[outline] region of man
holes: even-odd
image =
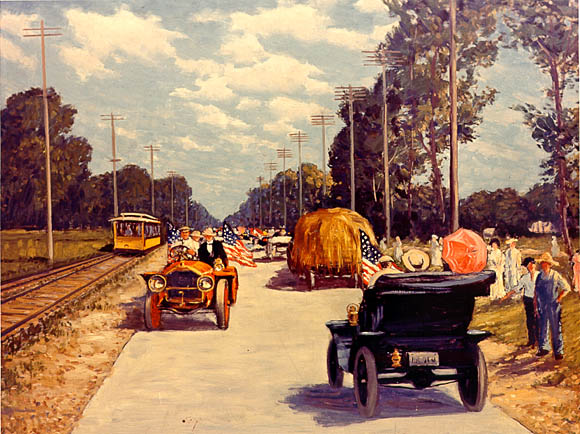
[[[505,253],[505,266],[504,270],[505,276],[505,285],[507,292],[515,289],[518,284],[520,277],[520,269],[522,264],[522,260],[520,251],[516,248],[516,244],[518,240],[514,238],[511,238],[506,241],[506,243],[509,247]]]
[[[225,266],[228,266],[228,260],[227,255],[225,251],[221,242],[215,239],[216,234],[213,229],[208,227],[202,233],[205,239],[205,243],[201,245],[198,252],[199,254],[199,260],[206,263],[211,266],[213,266],[216,259],[220,258]]]
[[[549,252],[546,252],[536,261],[540,263],[541,271],[536,281],[535,288],[535,293],[539,317],[539,348],[537,356],[543,356],[549,353],[548,332],[548,326],[550,327],[550,331],[554,355],[556,360],[563,360],[563,339],[561,327],[561,302],[564,296],[571,290],[569,284],[559,273],[552,269],[552,265],[558,265]]]
[[[179,229],[180,237],[170,247],[172,248],[176,246],[182,245],[188,248],[188,253],[194,257],[197,257],[200,244],[199,242],[200,236],[200,232],[195,230],[193,234],[196,239],[190,237],[191,230],[188,226],[184,226]]]
[[[517,286],[512,289],[508,294],[502,298],[502,301],[510,297],[517,291],[523,290],[523,300],[526,317],[526,324],[528,332],[528,343],[524,346],[535,346],[536,342],[538,342],[538,329],[535,302],[535,285],[539,273],[536,269],[534,259],[530,257],[526,257],[523,262],[523,266],[526,270],[526,274],[521,278]]]

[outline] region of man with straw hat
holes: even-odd
[[[184,226],[179,229],[180,237],[170,246],[172,247],[182,245],[188,248],[188,253],[195,257],[197,256],[200,243],[199,244],[200,235],[199,231],[194,231],[193,236],[190,236],[191,230],[188,226]]]
[[[225,266],[229,265],[227,255],[221,242],[215,239],[216,235],[215,231],[212,228],[208,227],[201,233],[205,239],[205,243],[203,243],[199,249],[199,260],[213,266],[216,259],[220,258]]]
[[[561,321],[561,302],[564,296],[571,290],[569,284],[559,273],[552,269],[552,266],[558,265],[549,252],[545,252],[537,260],[541,267],[541,271],[536,281],[535,292],[539,317],[538,327],[539,329],[539,349],[536,356],[544,356],[550,352],[550,348],[548,340],[548,326],[550,329],[552,347],[555,359],[559,360],[563,359],[563,341]]]

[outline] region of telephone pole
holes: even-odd
[[[318,115],[311,115],[311,124],[315,126],[322,126],[322,158],[323,180],[323,205],[326,197],[327,178],[326,177],[326,127],[328,126],[335,125],[334,119],[334,115],[328,115],[322,114]]]
[[[335,100],[344,102],[349,108],[350,138],[350,175],[351,201],[351,210],[355,211],[355,195],[356,191],[355,180],[354,151],[354,116],[353,112],[354,101],[365,99],[367,94],[366,88],[361,86],[353,86],[349,85],[347,86],[339,86],[335,88]]]
[[[277,164],[271,161],[269,163],[265,163],[265,167],[267,171],[268,169],[270,173],[270,179],[269,192],[270,196],[269,201],[269,225],[272,226],[272,172],[277,168]]]
[[[40,28],[25,28],[24,31],[41,32],[38,34],[25,34],[24,37],[40,37],[41,43],[41,52],[42,74],[43,88],[44,116],[45,149],[46,153],[46,174],[47,196],[47,242],[49,266],[52,266],[54,259],[54,250],[52,220],[52,206],[51,183],[50,137],[49,130],[49,115],[47,91],[46,63],[45,40],[45,36],[61,36],[63,33],[44,33],[50,31],[60,30],[62,28],[56,27],[44,27],[44,20],[41,19]]]
[[[285,143],[282,149],[277,149],[277,154],[278,158],[282,158],[283,162],[283,219],[284,229],[286,229],[287,221],[287,217],[286,194],[286,158],[292,158],[292,154],[290,150],[286,149]]]
[[[148,146],[144,146],[144,149],[150,152],[150,156],[151,172],[150,170],[151,178],[151,212],[153,216],[155,215],[155,211],[154,190],[154,152],[158,152],[160,149],[159,145],[146,145]]]
[[[303,212],[303,192],[302,169],[302,161],[301,157],[302,143],[307,142],[308,138],[307,134],[300,131],[289,134],[291,142],[298,143],[298,157],[299,161],[298,165],[299,169],[298,175],[299,179],[299,217],[301,217]]]
[[[117,180],[117,176],[116,163],[121,160],[116,158],[116,144],[115,127],[114,120],[124,120],[125,118],[120,115],[116,115],[111,112],[110,115],[101,115],[101,120],[111,120],[112,142],[112,159],[110,160],[113,164],[113,190],[114,212],[114,217],[118,217],[118,199]]]
[[[259,188],[258,192],[259,196],[259,224],[260,230],[263,226],[262,211],[262,182],[264,178],[260,175],[257,179],[259,183]]]
[[[384,202],[385,224],[385,233],[387,244],[390,245],[391,231],[390,198],[389,159],[388,134],[388,115],[387,92],[387,69],[394,69],[404,65],[404,60],[400,52],[391,50],[387,50],[384,46],[380,46],[377,50],[371,51],[363,51],[366,55],[365,66],[371,66],[380,65],[382,68],[382,74],[383,120],[383,150],[384,172]]]
[[[171,178],[171,221],[173,225],[174,223],[174,176],[178,173],[172,170],[170,170],[166,172]]]
[[[190,198],[188,197],[186,197],[185,204],[185,226],[189,226],[188,221],[188,216],[189,202]]]
[[[449,65],[450,107],[450,188],[451,210],[451,233],[459,229],[459,203],[458,180],[458,150],[457,109],[457,94],[456,71],[456,45],[455,41],[456,21],[456,0],[449,0],[450,14],[450,54]]]

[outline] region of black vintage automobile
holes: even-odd
[[[347,310],[349,320],[330,321],[326,323],[332,335],[327,354],[327,367],[329,384],[335,388],[342,387],[344,371],[353,374],[355,396],[360,414],[366,417],[374,417],[379,401],[379,385],[410,383],[419,390],[442,382],[457,381],[460,397],[465,408],[469,411],[481,411],[485,404],[487,389],[487,370],[483,353],[477,343],[490,336],[490,332],[468,329],[473,313],[475,297],[489,295],[489,287],[495,280],[494,271],[484,271],[479,273],[459,274],[449,272],[425,273],[385,274],[373,280],[365,291],[360,306],[350,304]]]

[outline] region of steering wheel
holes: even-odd
[[[174,261],[187,260],[193,260],[195,259],[194,255],[191,254],[187,251],[189,250],[187,246],[182,245],[178,245],[173,247],[169,250],[169,255],[168,255],[171,261],[176,262]]]

